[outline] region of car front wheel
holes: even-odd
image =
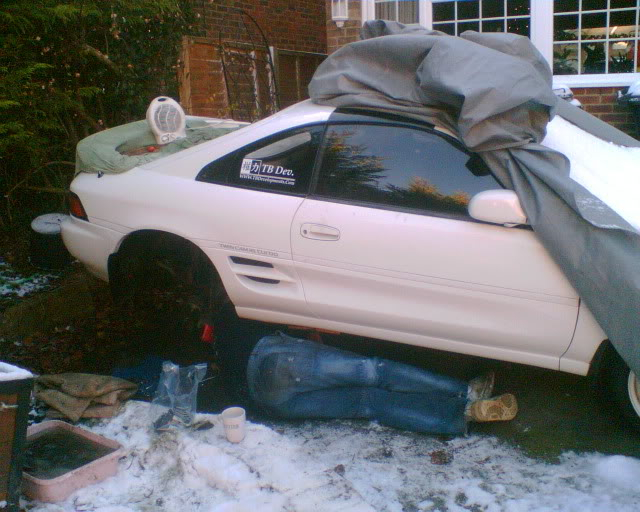
[[[602,372],[602,380],[604,397],[607,404],[613,406],[622,416],[625,422],[640,431],[640,379],[635,373],[630,370],[628,366],[613,347],[608,347],[605,357]]]

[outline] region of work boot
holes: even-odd
[[[495,381],[495,372],[491,371],[486,374],[475,378],[469,381],[467,397],[470,402],[478,400],[491,398]]]
[[[495,398],[477,400],[469,403],[466,409],[465,414],[469,421],[479,422],[500,421],[508,421],[514,419],[518,411],[518,407],[516,397],[512,394],[504,394]]]

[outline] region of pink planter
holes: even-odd
[[[27,460],[23,474],[22,489],[24,494],[32,499],[44,502],[57,502],[65,499],[76,490],[101,481],[117,473],[118,460],[124,453],[122,446],[116,442],[61,421],[48,421],[28,427],[26,444]]]

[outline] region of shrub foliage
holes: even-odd
[[[72,178],[75,146],[80,139],[97,131],[143,117],[150,100],[161,94],[176,96],[179,49],[182,36],[193,31],[194,16],[188,0],[3,0],[0,4],[0,102],[0,192],[3,203],[0,207],[0,229],[10,229],[22,220],[52,208],[60,208],[64,190]]]

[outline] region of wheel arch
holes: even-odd
[[[176,251],[189,256],[189,262],[198,266],[198,271],[209,274],[212,282],[218,284],[224,292],[224,285],[216,267],[204,250],[192,241],[185,237],[171,232],[157,229],[141,229],[132,232],[125,236],[119,243],[116,251],[108,257],[108,274],[112,295],[117,298],[126,295],[127,289],[136,285],[136,274],[142,271],[147,260],[153,257],[169,252]]]

